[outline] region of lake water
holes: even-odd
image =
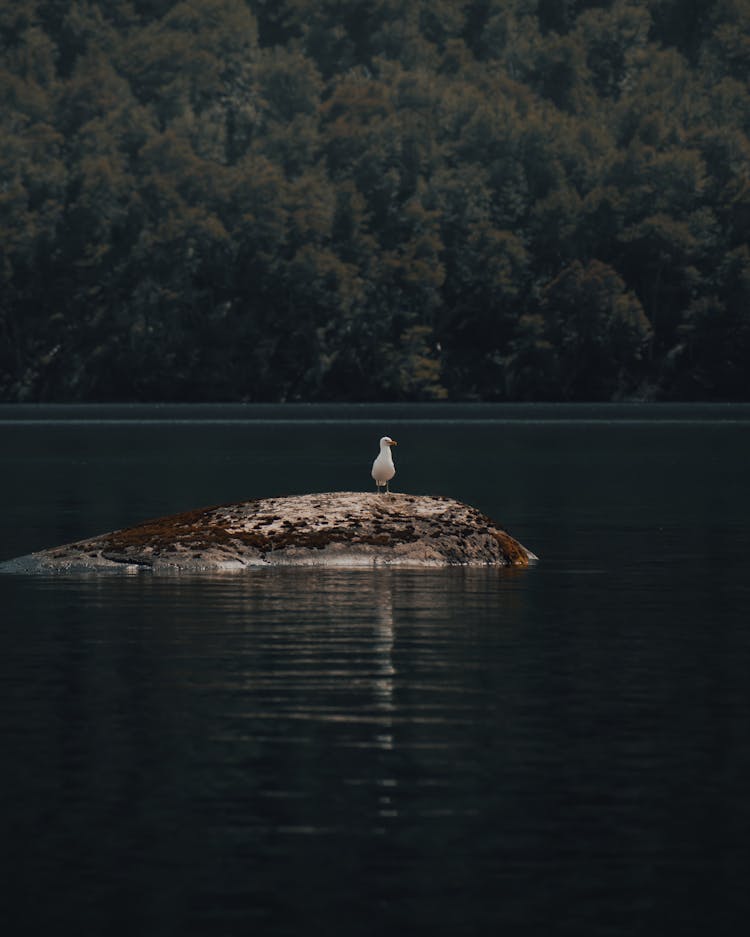
[[[3,879],[3,916],[12,934],[201,935],[550,935],[736,935],[750,913],[750,576],[750,406],[509,407],[440,405],[425,407],[0,407],[0,560],[182,509],[273,494],[369,488],[369,466],[383,433],[398,439],[396,490],[455,496],[484,510],[541,557],[530,570],[267,570],[211,576],[0,576],[0,723],[3,740],[2,841],[10,866]]]

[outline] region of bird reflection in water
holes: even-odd
[[[382,715],[376,728],[375,746],[386,752],[392,751],[394,747],[393,722],[394,714],[394,685],[395,671],[393,658],[394,644],[394,627],[392,577],[389,572],[373,577],[376,585],[375,596],[374,648],[376,673],[374,684],[375,710]],[[392,818],[399,815],[392,798],[398,783],[394,777],[382,776],[376,780],[379,789],[377,813],[380,818]]]
[[[378,582],[379,587],[376,592],[376,616],[374,624],[374,648],[376,672],[374,687],[376,709],[383,714],[382,730],[377,737],[383,748],[389,750],[393,748],[393,700],[395,671],[393,661],[394,637],[393,600],[390,579]]]

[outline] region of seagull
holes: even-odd
[[[388,494],[389,492],[388,482],[394,477],[396,471],[391,452],[391,447],[397,445],[396,441],[387,436],[383,436],[380,440],[379,444],[380,450],[379,454],[373,463],[371,475],[376,484],[377,491],[380,492],[380,488],[384,485]]]

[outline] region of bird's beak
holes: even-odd
[[[398,445],[396,441],[395,440],[391,440],[389,443],[390,446],[396,446]]]

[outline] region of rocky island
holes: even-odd
[[[446,497],[348,492],[335,492],[252,500],[185,512],[144,522],[131,527],[31,554],[0,565],[5,572],[67,572],[113,570],[189,571],[234,570],[274,566],[526,566],[537,557],[475,508]]]

